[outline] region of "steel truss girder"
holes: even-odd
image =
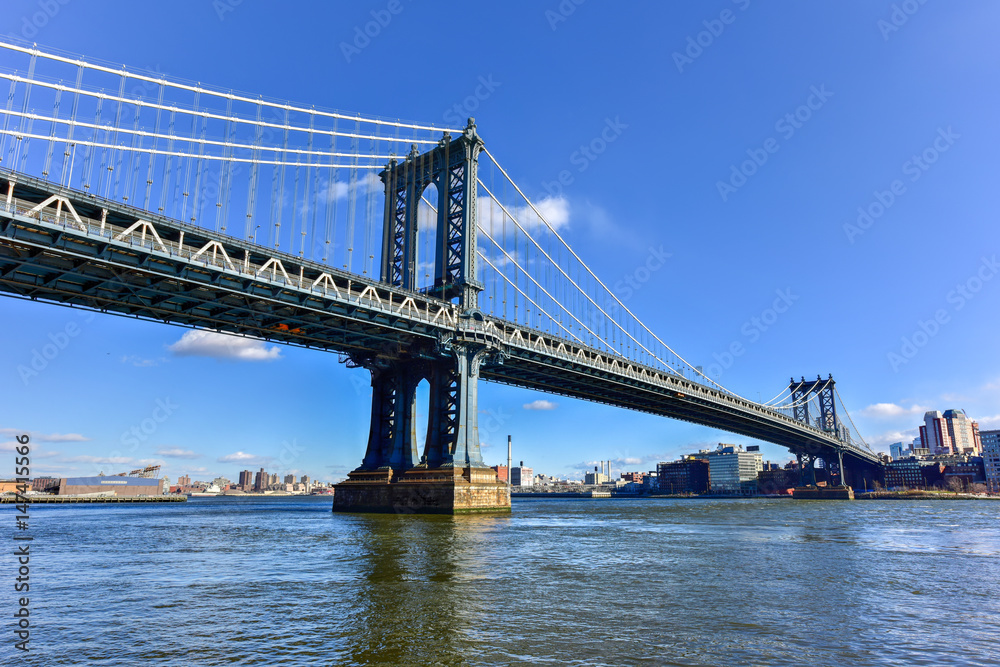
[[[390,288],[316,264],[298,262],[298,258],[269,251],[220,235],[36,181],[18,186],[17,197],[42,201],[52,191],[66,195],[83,217],[93,220],[106,208],[108,220],[123,227],[137,216],[153,221],[169,248],[180,246],[179,231],[199,247],[212,239],[224,244],[234,260],[261,264],[277,256],[294,275],[303,269],[308,283],[321,271],[334,272],[342,287],[347,282],[347,299],[330,292],[303,291],[294,284],[277,285],[264,277],[236,273],[204,261],[193,262],[173,254],[166,256],[147,246],[112,242],[71,225],[64,229],[0,209],[0,290],[19,297],[85,307],[184,326],[198,326],[300,346],[401,358],[401,351],[479,326],[473,321],[423,320],[397,308],[402,298],[412,296],[421,312],[439,301],[417,293],[397,292],[396,310],[375,303],[376,297],[393,298]],[[484,379],[680,419],[740,433],[794,449],[806,447],[825,454],[841,446],[831,435],[778,415],[764,414],[745,401],[650,369],[658,382],[551,353],[564,343],[571,353],[580,348],[573,343],[495,320],[503,332],[519,331],[524,340],[513,343],[506,332],[501,340],[509,357],[503,365],[490,365],[481,372]],[[857,449],[843,448],[844,456],[852,462],[875,464],[877,458]],[[357,298],[362,288],[376,290],[366,300]],[[532,345],[543,338],[542,351]],[[599,351],[586,349],[589,358]]]

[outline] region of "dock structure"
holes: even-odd
[[[0,500],[0,504],[10,504],[27,502],[31,504],[93,503],[150,503],[173,502],[187,502],[187,496],[92,496],[88,497],[84,496],[77,497],[71,496],[2,496]]]

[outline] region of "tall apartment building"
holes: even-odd
[[[250,470],[245,470],[240,472],[239,479],[239,488],[245,491],[250,491],[253,487],[253,474]]]
[[[928,449],[931,455],[950,454],[968,454],[979,455],[982,450],[979,431],[977,423],[969,419],[964,411],[959,409],[950,409],[942,413],[938,411],[928,411],[924,417],[924,425],[920,427],[920,436],[922,447]]]
[[[177,481],[177,485],[183,487],[187,487],[191,486],[191,479],[189,475],[183,475],[178,477]]]
[[[293,474],[287,474],[284,478],[284,483],[287,484],[294,484],[295,482],[295,475]]]
[[[262,467],[255,475],[253,490],[256,492],[263,492],[270,486],[270,477]]]
[[[988,430],[980,432],[981,440],[984,469],[987,487],[990,492],[1000,492],[1000,430]]]

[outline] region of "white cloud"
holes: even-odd
[[[916,404],[908,408],[892,403],[876,403],[865,408],[860,411],[861,416],[878,419],[890,419],[904,416],[921,415],[930,409]]]
[[[886,447],[891,444],[898,442],[909,444],[913,439],[919,435],[919,429],[915,428],[901,431],[896,430],[885,432],[873,437],[866,438],[867,443],[873,447]]]
[[[220,359],[232,359],[242,361],[271,361],[281,358],[279,347],[266,345],[265,341],[201,330],[193,330],[184,333],[181,339],[168,347],[171,352],[179,356],[202,356]]]
[[[543,399],[539,399],[532,402],[524,404],[523,408],[527,410],[537,410],[544,411],[556,409],[557,403]]]
[[[192,459],[200,458],[202,456],[190,450],[186,450],[179,448],[160,448],[156,453],[161,456],[173,458]]]
[[[258,456],[240,451],[218,458],[217,461],[223,463],[238,463],[250,465],[266,465],[271,461],[271,457]]]
[[[489,196],[483,195],[478,198],[477,222],[479,227],[488,232],[493,238],[502,243],[499,237],[504,232],[505,222],[508,234],[515,232],[521,233],[511,219],[511,216],[529,233],[537,240],[539,235],[548,232],[545,222],[554,230],[559,231],[568,226],[570,221],[570,202],[564,197],[546,197],[534,203],[542,218],[528,205],[513,205],[503,202],[503,206]],[[504,207],[510,215],[504,213]]]
[[[991,430],[1000,429],[1000,414],[976,419],[973,420],[978,422],[980,430]]]
[[[133,463],[134,459],[130,457],[101,457],[85,455],[64,458],[62,461],[70,463],[112,464],[117,464],[121,465]]]
[[[30,442],[85,442],[91,439],[77,433],[57,434],[59,433],[45,434],[33,431],[8,428],[0,428],[0,436],[15,437],[27,434],[30,438]]]
[[[384,193],[384,186],[380,179],[375,171],[367,171],[359,176],[353,185],[348,181],[333,180],[324,182],[320,186],[320,191],[328,202],[336,202],[343,199],[347,199],[352,190],[359,196],[370,191],[380,194]]]

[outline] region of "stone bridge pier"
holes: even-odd
[[[499,350],[487,343],[470,336],[440,344],[437,358],[403,357],[394,359],[354,358],[353,365],[366,367],[372,375],[371,424],[366,454],[361,465],[348,475],[348,479],[336,486],[332,510],[346,512],[452,513],[510,512],[510,489],[482,459],[478,431],[477,389],[480,365],[503,361]],[[425,378],[429,383],[428,422],[423,453],[418,458],[415,419],[416,387]]]

